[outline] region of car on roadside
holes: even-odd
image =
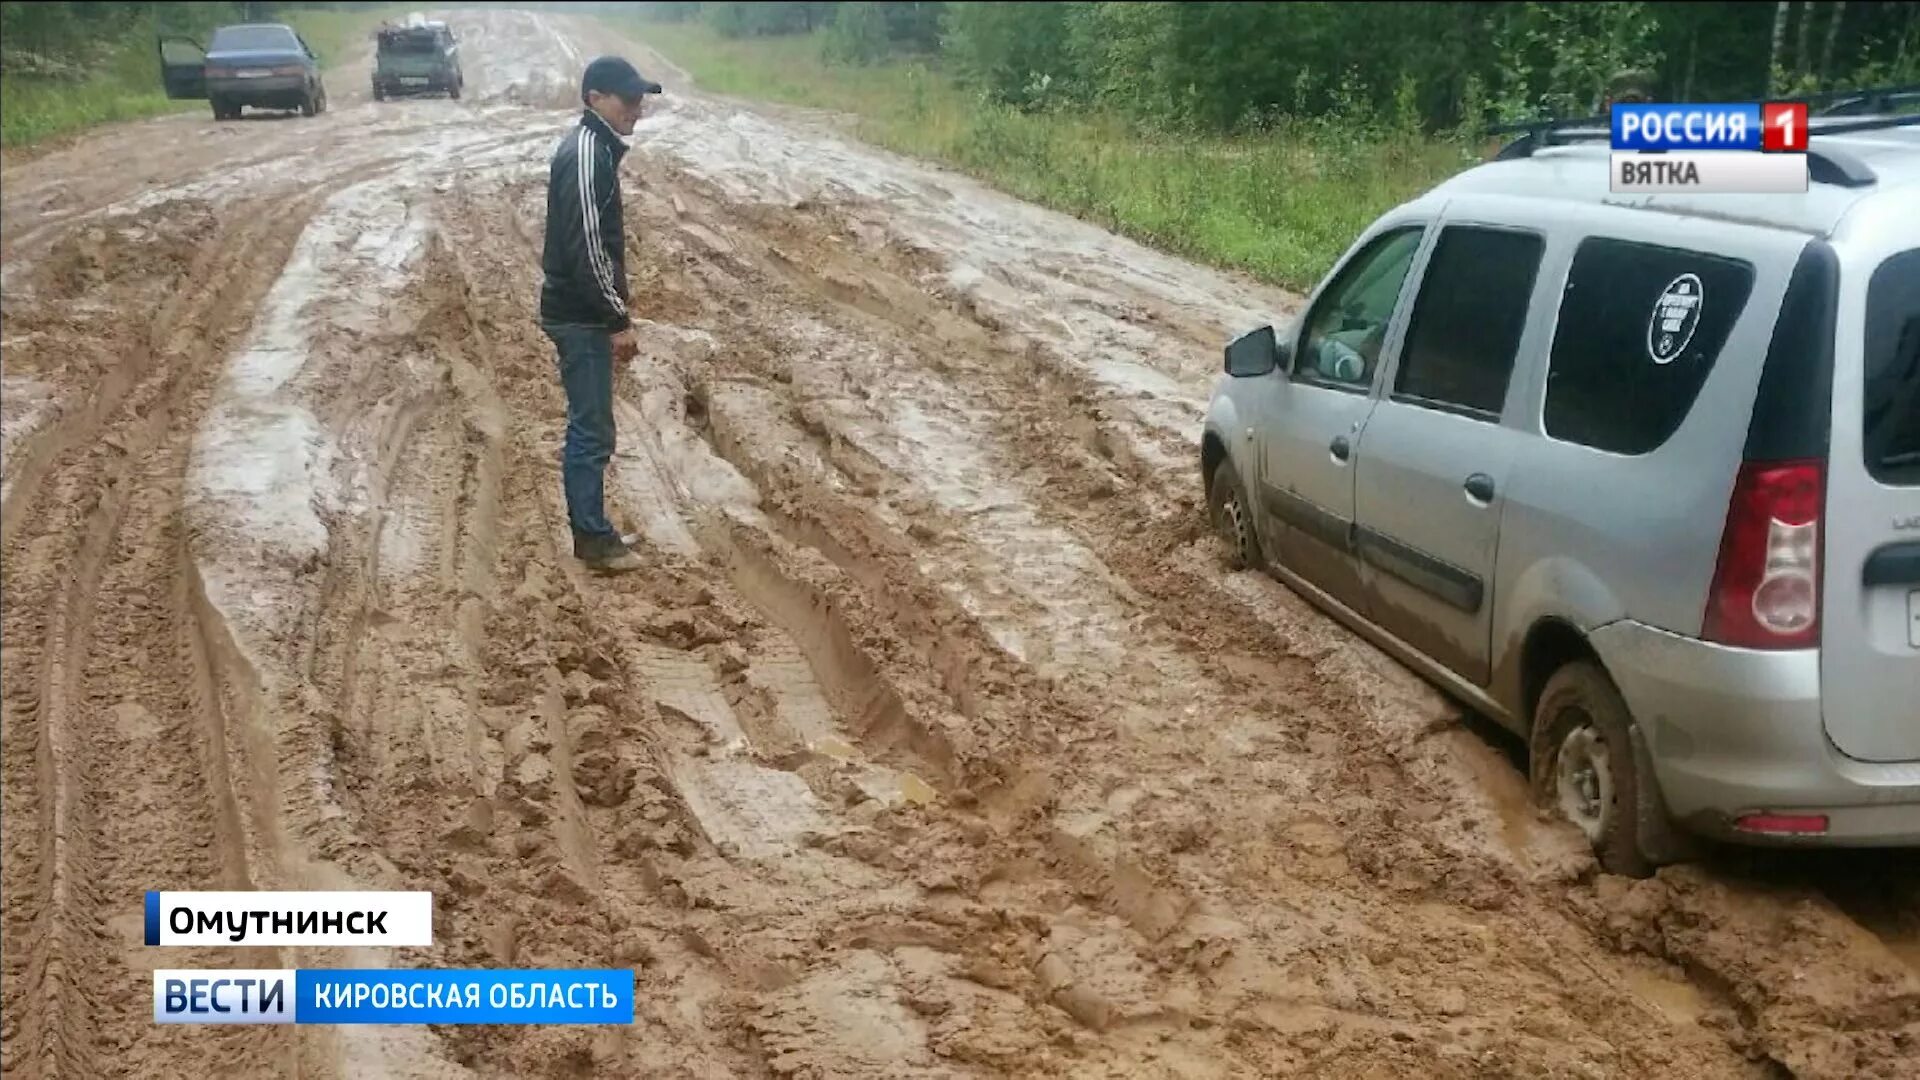
[[[284,24],[243,24],[220,27],[204,49],[196,40],[175,36],[161,37],[159,44],[164,89],[170,99],[209,100],[215,120],[238,119],[246,107],[298,112],[311,117],[326,110],[327,97],[318,57],[294,29]]]
[[[445,94],[454,100],[460,97],[464,84],[458,45],[450,27],[444,22],[426,21],[401,25],[382,26],[377,33],[376,61],[372,77],[372,93],[377,102],[408,95]]]
[[[1535,796],[1585,831],[1607,870],[1635,875],[1693,854],[1701,837],[1764,845],[1920,846],[1920,212],[1920,132],[1908,118],[1813,123],[1806,193],[1610,195],[1605,129],[1527,135],[1487,162],[1384,214],[1355,240],[1290,327],[1255,329],[1232,342],[1204,423],[1199,459],[1210,521],[1235,563],[1262,568],[1462,701],[1527,739]]]

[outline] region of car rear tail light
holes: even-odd
[[[1738,817],[1734,823],[1736,829],[1743,832],[1783,835],[1824,835],[1829,830],[1829,818],[1825,815],[1809,815],[1754,813]]]
[[[298,65],[283,65],[272,68],[272,74],[278,76],[298,76],[304,74],[304,69]]]
[[[1820,526],[1824,501],[1824,469],[1820,461],[1744,462],[1739,472],[1730,501],[1703,630],[1705,638],[1726,645],[1762,649],[1803,648],[1819,643]]]
[[[205,76],[213,78],[218,78],[231,77],[235,74],[237,69],[225,66],[214,66],[210,65],[205,68]]]

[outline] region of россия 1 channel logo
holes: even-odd
[[[429,969],[398,967],[364,969],[156,969],[152,974],[153,1021],[168,1024],[628,1024],[633,1020],[634,972],[620,969]],[[145,898],[145,943],[150,946],[302,946],[419,947],[432,945],[432,894],[425,892],[229,892],[148,892]]]
[[[1808,190],[1808,109],[1804,103],[1687,104],[1622,103],[1611,106],[1610,190],[1617,193],[1692,192],[1774,194],[1803,193]]]

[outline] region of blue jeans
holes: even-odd
[[[562,460],[563,483],[571,526],[576,537],[613,536],[618,534],[606,515],[604,504],[604,471],[617,446],[613,413],[613,367],[611,335],[606,329],[592,326],[548,323],[542,327],[557,348],[560,375],[568,401],[568,421]]]

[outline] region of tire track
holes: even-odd
[[[1032,939],[1019,924],[996,928],[983,912],[946,911],[909,882],[932,861],[912,856],[891,831],[858,824],[877,812],[918,813],[947,782],[939,743],[914,734],[939,729],[911,716],[942,708],[892,650],[838,614],[833,572],[753,524],[752,499],[697,440],[652,422],[622,438],[639,489],[615,488],[614,502],[643,512],[667,541],[658,570],[611,583],[589,579],[569,565],[563,506],[550,469],[515,471],[513,484],[537,484],[544,560],[563,564],[529,593],[551,633],[593,641],[583,658],[557,657],[566,721],[551,725],[554,788],[580,797],[605,893],[628,881],[665,904],[626,915],[658,935],[642,980],[697,1002],[732,1001],[733,1007],[701,1017],[692,1030],[669,1009],[648,1007],[641,1026],[673,1032],[693,1049],[694,1068],[785,1075],[815,1067],[859,1067],[883,1046],[898,1075],[947,1075],[933,1043],[957,1038],[892,1011],[893,1041],[882,1044],[838,1014],[854,1002],[942,1001],[1003,1014],[994,1038],[1037,1048],[1053,1024],[1005,992],[955,977],[963,942],[996,940],[995,953],[1021,954]],[[550,357],[527,332],[490,325],[486,336],[502,360],[496,376],[519,417],[552,414],[560,405]],[[604,724],[637,738],[636,795],[623,798],[606,762]],[[515,265],[492,253],[474,275],[477,311],[497,310],[498,282],[524,281],[532,262]],[[553,431],[536,432],[517,422],[518,461],[551,460]],[[731,1030],[759,1047],[762,1057],[745,1063],[711,1040]],[[681,396],[658,387],[642,408],[656,408]],[[814,946],[850,933],[849,951]],[[901,950],[931,950],[907,964]],[[656,502],[644,507],[627,502],[632,493]],[[850,801],[869,805],[849,821]]]
[[[206,401],[219,346],[246,318],[246,277],[285,255],[290,230],[255,217],[237,229],[214,231],[193,266],[192,284],[144,326],[132,324],[132,343],[93,409],[83,411],[32,470],[26,499],[10,507],[5,619],[7,814],[12,821],[38,820],[39,829],[8,831],[9,1027],[19,1031],[8,1052],[25,1076],[105,1075],[130,1066],[98,1055],[103,1044],[135,1049],[132,1062],[168,1053],[169,1036],[154,1031],[131,999],[83,990],[74,973],[115,973],[130,982],[150,963],[139,952],[138,897],[144,888],[216,887],[246,873],[247,853],[222,806],[231,796],[209,772],[195,735],[222,721],[209,714],[192,662],[193,622],[172,582],[180,581],[179,479],[188,433]],[[276,1040],[246,1031],[218,1040],[225,1055],[256,1061]]]
[[[725,979],[708,972],[700,957],[674,981],[676,997],[647,994],[662,979],[658,968],[683,950],[656,908],[663,885],[645,855],[651,843],[684,843],[685,808],[670,798],[661,765],[658,723],[609,647],[614,643],[569,575],[565,525],[549,504],[554,470],[535,453],[511,401],[528,379],[551,378],[551,361],[533,346],[534,333],[509,298],[525,286],[525,267],[511,265],[519,250],[478,242],[481,236],[524,235],[511,206],[463,184],[443,211],[450,230],[447,246],[469,317],[466,379],[485,395],[493,457],[509,465],[488,483],[500,493],[494,524],[498,581],[511,590],[467,616],[483,624],[479,684],[483,773],[466,820],[453,829],[460,852],[442,864],[455,898],[450,907],[466,952],[479,947],[497,963],[532,954],[595,966],[626,965],[641,969],[637,1030],[601,1033],[463,1031],[452,1039],[459,1060],[509,1062],[519,1075],[545,1075],[554,1063],[578,1059],[608,1069],[642,1051],[702,1077],[762,1075],[754,1060],[657,1002],[691,1002],[721,991]]]

